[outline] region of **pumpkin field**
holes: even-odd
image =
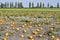
[[[47,8],[43,9],[38,9],[40,8],[36,9],[30,9],[26,8],[28,9],[0,9],[0,40],[60,40],[60,9],[53,9],[55,8],[51,9],[47,9],[49,8],[45,9]]]

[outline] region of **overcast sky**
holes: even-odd
[[[51,5],[56,6],[59,1],[59,5],[60,4],[60,0],[0,0],[0,2],[22,2],[24,7],[28,7],[28,3],[30,2],[34,2],[35,7],[37,3],[38,2],[42,2],[43,3],[44,1],[45,7],[49,1],[50,6]]]

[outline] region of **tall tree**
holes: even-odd
[[[42,2],[40,2],[40,8],[42,8]]]
[[[1,9],[1,4],[0,7]]]
[[[1,7],[1,1],[0,3],[0,9]]]
[[[1,4],[1,8],[4,8],[5,6],[2,2]]]
[[[43,9],[44,7],[44,2],[43,4]]]
[[[15,8],[17,8],[17,2],[15,2]]]
[[[39,8],[39,3],[37,3],[37,8]]]
[[[52,4],[50,7],[51,8],[53,8]]]
[[[59,3],[57,3],[57,8],[59,8]]]
[[[49,8],[49,2],[47,5],[47,8]]]
[[[18,8],[23,8],[23,6],[22,2],[18,2]]]
[[[18,9],[20,5],[20,4],[18,1]]]
[[[12,5],[10,1],[10,8],[12,8]]]
[[[8,8],[9,7],[9,3],[7,2],[5,2],[5,8]]]
[[[23,5],[21,1],[20,4],[20,8],[23,8]]]
[[[10,2],[10,8],[14,8],[13,2]]]
[[[9,8],[9,2],[7,2],[7,8]]]
[[[31,2],[29,2],[29,8],[31,8]]]
[[[23,8],[23,6],[22,2],[18,2],[18,8]]]
[[[13,9],[14,7],[13,2],[11,3],[12,7]]]
[[[32,1],[32,8],[34,8],[34,3]]]
[[[7,6],[6,5],[7,3],[5,1],[5,9]]]

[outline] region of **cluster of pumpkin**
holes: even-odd
[[[8,40],[8,38],[6,37],[10,36],[10,33],[12,34],[11,35],[15,34],[15,30],[17,33],[19,32],[20,32],[21,28],[27,28],[31,30],[29,32],[27,29],[24,29],[22,33],[22,34],[19,35],[20,38],[25,38],[25,35],[23,34],[26,34],[30,32],[31,31],[31,33],[27,38],[31,40],[35,40],[34,35],[37,36],[37,34],[39,38],[43,38],[43,34],[39,33],[40,31],[44,30],[43,26],[42,28],[40,24],[39,27],[35,27],[37,28],[33,27],[34,26],[38,26],[32,23],[34,22],[25,23],[25,22],[20,26],[22,27],[16,27],[15,22],[13,20],[12,22],[7,18],[5,21],[10,22],[9,27],[7,27],[5,28],[9,30],[11,27],[12,32],[9,32],[11,33],[7,32],[3,35],[6,36],[2,39],[4,40]],[[51,35],[52,40],[53,39],[55,38],[57,39],[55,40],[60,40],[58,37],[55,37],[55,35]],[[3,24],[4,26],[4,20],[0,19],[0,25],[2,25]],[[55,30],[53,29],[55,28],[50,28],[51,31]],[[36,29],[34,30],[33,31],[34,28]],[[52,23],[52,25],[53,25],[53,24]],[[47,33],[47,35],[48,35],[48,34]],[[17,35],[18,35],[18,34],[17,34]]]

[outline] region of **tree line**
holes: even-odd
[[[6,2],[4,3],[0,2],[0,8],[24,8],[24,7],[22,3],[23,2],[14,2],[16,3],[10,2]],[[54,6],[49,4],[48,2],[47,7],[45,7],[45,4],[41,2],[39,4],[38,2],[36,6],[35,7],[33,2],[31,2],[33,3],[29,2],[29,8],[59,8],[59,4],[58,2],[56,7],[54,7]],[[14,4],[15,4],[15,5],[14,6]]]

